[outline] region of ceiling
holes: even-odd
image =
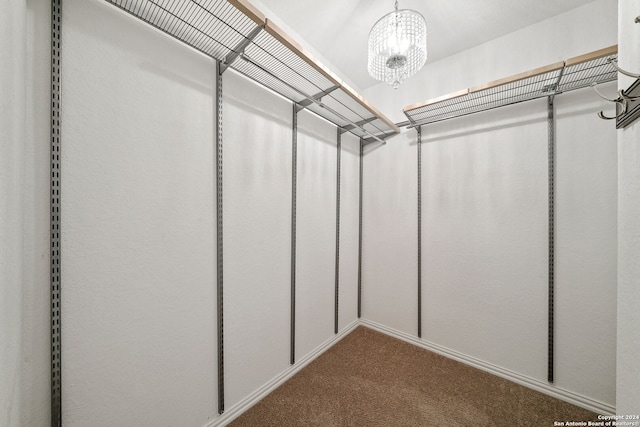
[[[399,0],[399,9],[414,9],[425,17],[427,24],[427,44],[428,54],[427,63],[433,62],[588,3],[595,0]],[[379,83],[367,73],[367,40],[370,29],[379,18],[393,10],[394,0],[262,0],[263,4],[330,62],[338,72],[350,80],[362,90]]]

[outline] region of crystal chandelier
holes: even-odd
[[[373,27],[370,32],[368,42],[368,71],[371,76],[379,81],[383,81],[397,89],[406,79],[414,74],[423,67],[427,59],[426,40],[426,23],[424,17],[416,11],[406,9],[398,10],[398,1],[396,0],[394,11],[382,17]]]

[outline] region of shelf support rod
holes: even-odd
[[[264,28],[264,24],[256,27],[226,56],[220,65],[220,74],[224,73],[229,66],[242,54],[243,54],[245,50],[261,32]]]
[[[339,113],[315,99],[310,95],[307,94],[284,80],[250,58],[246,54],[241,54],[239,57],[246,61],[270,76],[285,86],[301,95],[308,100],[333,114],[349,124],[353,125],[374,139],[384,144],[384,140],[371,133]]]
[[[360,129],[366,124],[374,121],[378,118],[374,116],[369,118],[359,121],[354,124],[347,125],[342,127],[341,128],[343,132],[348,132],[359,127]]]
[[[323,97],[329,94],[339,88],[339,86],[333,86],[323,91],[311,96],[311,98],[315,100],[315,101],[309,100],[311,99],[306,99],[297,103],[298,104],[300,108],[298,109],[303,109],[312,104],[316,101],[320,102]]]
[[[382,137],[370,137],[362,140],[365,146],[369,144],[377,141],[382,142],[383,146],[386,142],[385,138],[389,137],[390,136],[395,135],[395,132],[388,132],[390,133],[386,133],[382,134]]]
[[[547,363],[548,369],[548,383],[554,383],[554,340],[555,336],[554,329],[554,310],[555,304],[554,299],[554,295],[555,243],[555,142],[554,95],[548,97],[547,107],[548,113],[548,359]]]

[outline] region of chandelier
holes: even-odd
[[[373,27],[370,32],[368,42],[368,71],[371,76],[379,81],[383,81],[397,89],[406,79],[414,74],[423,67],[427,59],[426,40],[426,23],[424,17],[416,11],[406,9],[398,10],[398,1],[396,0],[394,11],[382,17]]]

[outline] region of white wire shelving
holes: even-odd
[[[105,0],[163,32],[175,38],[221,63],[221,70],[231,68],[333,123],[337,126],[366,140],[384,142],[385,138],[401,131],[398,127],[330,70],[319,62],[304,48],[246,0]]]
[[[466,89],[405,107],[404,112],[409,121],[407,124],[411,127],[426,125],[504,106],[540,98],[552,96],[593,85],[617,80],[617,70],[611,63],[617,59],[617,47],[616,45],[583,55],[474,87]]]

